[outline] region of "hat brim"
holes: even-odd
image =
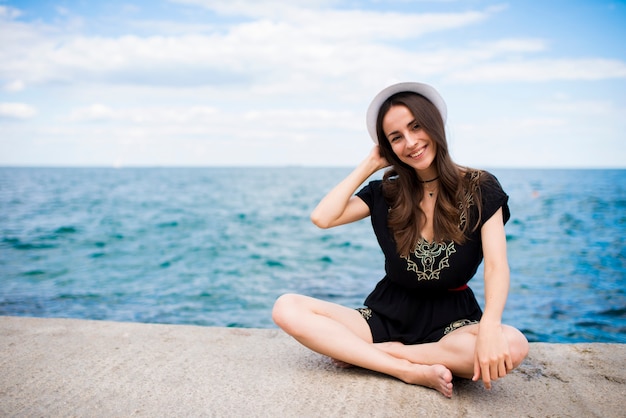
[[[447,114],[447,107],[445,102],[436,89],[429,85],[423,83],[411,82],[402,82],[387,87],[377,94],[371,103],[367,110],[366,117],[366,125],[369,133],[374,143],[378,144],[378,140],[376,128],[376,124],[380,108],[385,101],[394,94],[402,92],[411,92],[419,94],[431,101],[439,111],[444,123],[446,122]]]

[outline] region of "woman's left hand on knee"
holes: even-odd
[[[513,369],[513,365],[509,349],[508,341],[500,325],[492,325],[480,324],[476,342],[474,361],[474,375],[472,380],[476,381],[481,378],[487,390],[491,388],[491,382],[503,377]]]

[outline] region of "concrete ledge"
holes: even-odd
[[[520,368],[487,391],[480,384],[467,381],[455,381],[454,399],[447,399],[431,389],[407,385],[390,377],[359,369],[335,369],[326,358],[309,351],[278,330],[219,328],[39,318],[0,317],[0,417],[20,416],[177,417],[191,416],[346,417],[366,416],[381,417],[433,416],[458,417],[626,417],[626,344],[577,344],[571,345],[532,343],[529,357]]]

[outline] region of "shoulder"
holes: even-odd
[[[382,180],[373,180],[359,190],[356,195],[362,199],[366,204],[371,207],[374,202],[379,199],[380,196],[382,196]]]
[[[365,193],[379,192],[382,188],[382,180],[373,180],[368,183],[359,190],[357,194],[358,195]]]
[[[488,193],[494,191],[502,191],[502,186],[496,177],[491,173],[489,171],[476,169],[465,169],[463,176],[465,189],[469,192],[474,194],[477,193]]]
[[[506,223],[510,217],[510,213],[508,205],[509,197],[503,188],[496,176],[489,172],[484,170],[474,170],[479,174],[476,174],[474,179],[476,190],[478,190],[482,207],[482,214],[483,222],[486,222],[499,208],[503,208],[503,214],[504,222]]]
[[[487,196],[494,195],[499,196],[506,195],[501,184],[495,175],[487,171],[481,170],[479,178],[479,186],[483,194],[487,193]]]

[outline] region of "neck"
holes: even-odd
[[[424,184],[426,183],[430,183],[435,181],[439,179],[439,176],[436,176],[436,177],[426,180],[420,180],[422,179],[418,180],[421,181],[419,182]]]
[[[428,196],[432,198],[437,190],[438,188],[438,183],[433,183],[439,178],[438,176],[427,180],[420,180],[420,184],[421,182],[424,190]]]

